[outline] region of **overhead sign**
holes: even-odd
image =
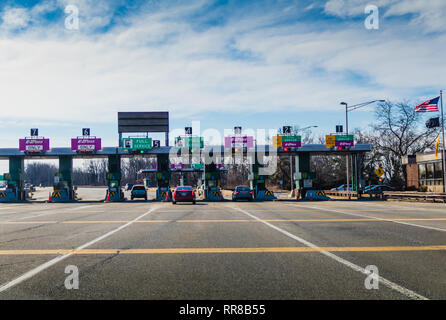
[[[192,135],[192,127],[185,127],[185,134],[188,135]]]
[[[82,131],[82,135],[85,136],[90,136],[90,128],[83,128]]]
[[[354,139],[353,135],[336,135],[335,138],[335,146],[338,147],[350,147],[354,146]]]
[[[341,125],[336,125],[336,133],[342,133],[343,131],[343,126]]]
[[[175,146],[181,148],[204,148],[204,142],[203,137],[177,137],[175,140]]]
[[[22,139],[19,139],[19,151],[36,152],[50,151],[49,139],[41,138],[26,138]]]
[[[291,134],[292,127],[290,126],[283,126],[282,130],[283,132],[283,134]]]
[[[30,129],[30,135],[33,137],[38,136],[38,128],[34,128]]]
[[[101,139],[100,138],[92,137],[79,137],[77,138],[72,138],[71,141],[71,150],[74,151],[82,151],[84,152],[97,151],[102,149],[101,143]]]
[[[377,176],[380,177],[385,173],[383,169],[380,167],[374,171]]]
[[[326,147],[329,148],[333,147],[337,144],[335,144],[336,140],[335,141],[336,136],[334,135],[326,135]]]
[[[153,148],[160,148],[160,140],[153,140]]]
[[[133,132],[169,132],[169,112],[118,112],[118,133]]]
[[[122,139],[122,144],[123,148],[131,150],[148,150],[152,149],[152,138],[140,138],[136,137],[138,138],[126,138]]]
[[[297,136],[293,135],[291,136],[273,136],[273,147],[278,148],[298,148],[302,146],[301,141],[301,136]]]
[[[230,137],[225,137],[225,148],[253,148],[254,146],[254,141],[253,136],[228,136]]]
[[[184,169],[184,164],[180,163],[178,164],[171,164],[171,169]]]

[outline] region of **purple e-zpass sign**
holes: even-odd
[[[37,152],[48,151],[50,150],[49,143],[49,139],[41,138],[27,138],[23,139],[19,139],[19,151]]]
[[[79,138],[75,138],[71,139],[71,150],[74,151],[94,151],[101,150],[101,139],[99,138],[77,137]]]
[[[353,147],[354,145],[354,141],[335,141],[335,146],[338,147]]]
[[[247,148],[253,148],[254,144],[253,143],[253,137],[251,136],[228,136],[230,137],[225,137],[225,148],[233,148],[237,147],[242,148],[246,147]]]

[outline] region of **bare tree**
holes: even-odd
[[[366,137],[376,150],[375,157],[379,159],[392,185],[399,187],[405,184],[405,173],[401,161],[403,156],[423,152],[433,147],[436,138],[439,132],[439,128],[426,128],[422,123],[423,121],[422,114],[414,112],[414,108],[405,102],[392,103],[390,102],[380,103],[376,108],[375,113],[376,122],[372,125],[374,132]]]

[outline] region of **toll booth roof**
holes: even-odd
[[[71,156],[75,158],[105,158],[111,155],[119,155],[122,157],[134,157],[136,154],[129,153],[127,149],[115,147],[105,147],[100,151],[80,153],[72,150],[70,148],[53,148],[49,151],[37,153],[25,153],[16,148],[0,148],[0,159],[8,159],[9,157],[22,156],[26,158],[41,159],[56,159],[61,156]],[[371,151],[373,147],[369,144],[357,144],[348,150],[337,150],[326,148],[326,146],[322,144],[307,144],[295,151],[279,151],[278,155],[289,155],[301,153],[338,154],[355,153],[362,153]],[[181,153],[181,149],[176,147],[163,147],[149,150],[142,156],[152,155]],[[222,154],[229,151],[221,145],[219,146],[207,146],[201,150],[201,153],[208,153],[212,151]],[[266,153],[274,150],[271,146],[267,145],[259,145],[246,151],[249,153],[261,152]]]

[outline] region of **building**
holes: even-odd
[[[435,152],[422,153],[414,155],[404,156],[401,163],[406,167],[406,174],[407,188],[413,188],[430,192],[443,192],[443,180],[442,157],[442,153],[441,150],[438,154],[438,158],[435,158]]]

